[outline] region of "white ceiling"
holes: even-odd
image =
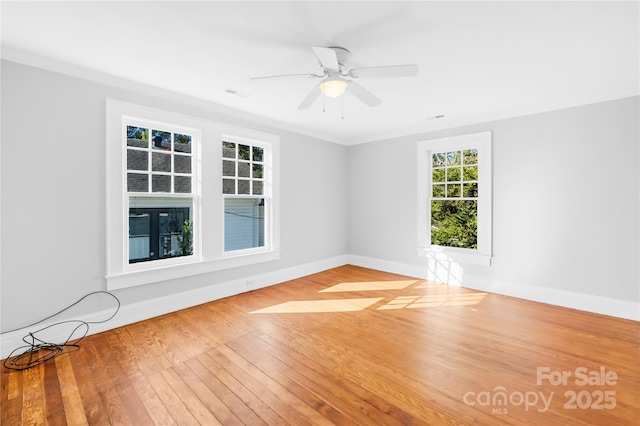
[[[639,2],[582,2],[566,1],[544,2],[460,2],[400,1],[312,2],[300,1],[278,2],[203,1],[191,2],[103,2],[85,1],[63,2],[1,2],[2,58],[62,70],[94,71],[199,98],[292,130],[348,145],[465,124],[639,94]],[[300,79],[254,82],[250,77],[295,73],[317,73],[318,63],[311,46],[341,46],[351,51],[351,68],[414,63],[421,69],[418,77],[363,79],[357,81],[384,101],[378,106],[370,109],[348,93],[338,99],[326,99],[324,113],[321,97],[307,110],[299,111],[297,106],[318,80]],[[225,92],[226,87],[249,95],[243,98]]]

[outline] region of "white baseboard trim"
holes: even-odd
[[[426,266],[414,265],[391,261],[367,257],[355,255],[348,255],[347,258],[349,264],[356,266],[387,272],[423,279],[428,279],[428,272]]]
[[[640,321],[640,303],[637,303],[594,295],[574,292],[513,282],[490,279],[476,276],[468,276],[463,279],[463,286],[468,288],[548,304],[630,320]]]
[[[132,304],[122,305],[116,316],[108,322],[96,324],[91,324],[88,334],[94,334],[148,319],[172,312],[223,298],[273,285],[347,264],[347,256],[336,257],[297,266],[217,284]],[[43,323],[28,329],[23,329],[1,335],[0,344],[0,357],[5,360],[16,348],[26,345],[21,339],[27,334],[56,323],[56,319],[52,321]],[[68,338],[70,331],[69,327],[53,327],[44,334],[38,334],[43,340],[59,343],[63,342]],[[75,319],[88,322],[103,320],[111,315],[112,311],[102,311],[83,316]],[[76,338],[82,334],[75,333]],[[251,285],[247,285],[247,281],[251,281]]]
[[[545,287],[535,286],[517,282],[500,280],[471,275],[463,275],[461,286],[467,288],[543,303],[615,317],[625,319],[640,321],[640,303],[627,301],[582,293],[573,292]],[[349,264],[428,280],[429,272],[427,266],[413,265],[366,257],[350,255],[348,257]]]
[[[426,266],[414,265],[354,255],[345,255],[319,261],[217,284],[150,300],[122,306],[116,316],[106,323],[92,324],[88,334],[93,334],[123,326],[179,310],[238,294],[266,287],[347,264],[424,279],[428,279],[429,273]],[[640,303],[631,302],[586,294],[535,286],[514,282],[496,280],[475,276],[467,275],[463,277],[462,286],[467,288],[585,311],[636,321],[640,321]],[[18,331],[2,334],[0,341],[0,355],[3,360],[15,349],[24,345],[22,338],[31,330],[23,329]],[[112,312],[102,311],[80,317],[78,320],[89,322],[101,320],[109,316]],[[69,332],[64,333],[54,328],[46,337],[47,341],[62,342],[68,337]],[[56,322],[52,321],[48,323],[39,324],[32,329],[37,330]],[[253,284],[246,286],[248,280]]]

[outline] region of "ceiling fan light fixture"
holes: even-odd
[[[338,97],[342,95],[345,91],[348,85],[347,81],[343,79],[331,79],[325,81],[320,84],[320,88],[324,95],[328,97]]]

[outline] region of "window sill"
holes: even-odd
[[[136,271],[130,271],[106,276],[107,286],[107,290],[114,290],[126,288],[163,281],[207,273],[276,260],[280,257],[280,250],[272,250],[225,257],[214,260],[208,260],[196,261],[174,265],[168,265]]]
[[[437,261],[446,261],[467,264],[486,266],[491,266],[492,255],[484,254],[465,249],[447,248],[436,246],[431,247],[422,247],[417,249],[418,253],[418,256]]]

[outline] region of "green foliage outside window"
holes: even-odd
[[[454,247],[470,249],[477,249],[477,242],[478,182],[478,152],[475,148],[465,150],[435,153],[432,155],[431,176],[431,244],[449,247]]]
[[[438,200],[431,202],[431,243],[435,245],[473,249],[477,249],[477,201],[473,200]]]
[[[178,235],[178,243],[181,251],[179,255],[191,255],[193,252],[193,236],[192,232],[191,223],[189,220],[185,220],[182,227],[182,231],[180,235]]]

